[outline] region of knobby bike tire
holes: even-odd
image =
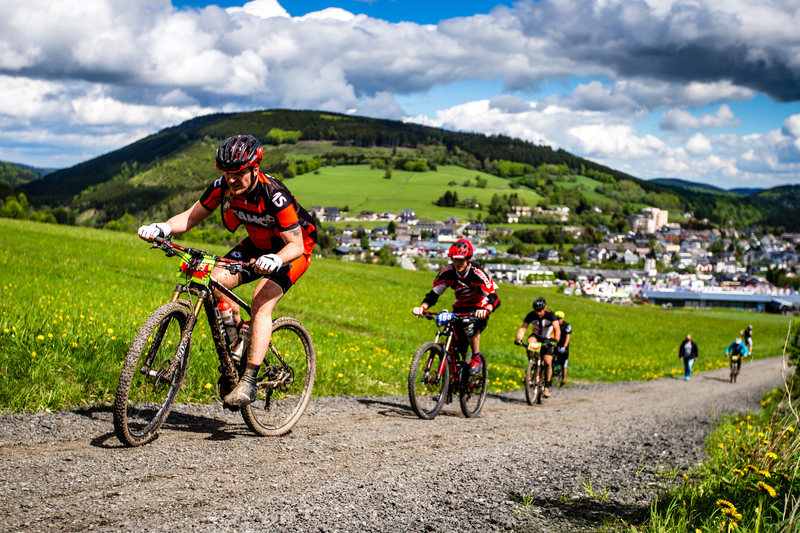
[[[462,412],[466,418],[478,417],[485,403],[488,385],[488,367],[486,359],[483,353],[480,353],[481,369],[481,373],[475,376],[469,376],[460,393],[460,404]],[[463,373],[468,374],[470,369],[466,367]]]
[[[541,360],[534,357],[535,358],[530,358],[525,373],[525,385],[526,399],[529,405],[541,404],[543,381],[541,375],[541,371],[542,367]]]
[[[316,355],[314,343],[308,330],[299,320],[289,317],[281,317],[274,320],[270,345],[258,373],[258,398],[240,411],[247,426],[255,433],[262,436],[279,436],[289,432],[302,416],[311,398],[316,374]]]
[[[188,363],[191,346],[191,336],[184,350],[180,350],[180,340],[188,326],[189,310],[179,303],[172,302],[161,305],[148,317],[133,340],[123,364],[117,387],[113,409],[114,432],[121,442],[129,446],[141,446],[153,440],[172,408],[182,384]],[[175,357],[181,358],[171,379],[166,374]]]
[[[433,419],[441,410],[446,400],[450,381],[450,372],[449,365],[444,365],[444,371],[441,376],[437,375],[444,357],[441,345],[431,342],[423,343],[414,355],[410,367],[408,381],[408,391],[410,403],[413,410],[419,418],[427,420]]]

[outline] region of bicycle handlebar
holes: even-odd
[[[424,311],[422,315],[414,315],[420,318],[425,318],[429,320],[435,319],[435,317],[440,313],[428,311]],[[450,313],[457,317],[475,317],[475,311],[468,313]]]
[[[224,268],[228,270],[231,274],[241,273],[245,268],[250,266],[246,263],[232,260],[212,254],[203,250],[182,246],[174,243],[168,238],[157,236],[153,238],[156,244],[150,248],[158,248],[165,252],[168,257],[178,255],[178,251],[195,258],[208,257],[212,258],[217,263],[222,263]]]

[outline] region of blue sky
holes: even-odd
[[[800,15],[800,4],[776,0],[523,0],[515,2],[436,2],[416,0],[272,0],[201,2],[158,0],[28,0],[4,6],[0,37],[0,160],[52,168],[67,167],[117,148],[201,114],[271,108],[318,109],[416,122],[454,130],[506,134],[565,150],[642,178],[673,177],[725,187],[765,187],[800,183]],[[37,20],[37,31],[30,31],[29,20]]]

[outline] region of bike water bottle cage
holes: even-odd
[[[447,324],[453,321],[455,315],[448,311],[444,310],[436,315],[436,321],[437,327],[442,327]]]

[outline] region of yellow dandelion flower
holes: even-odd
[[[77,348],[78,346],[79,345],[75,342],[73,342],[72,345],[73,348]]]
[[[763,482],[759,481],[757,484],[757,486],[766,492],[771,496],[769,497],[776,497],[777,494],[773,487]]]
[[[212,384],[210,383],[206,383],[205,385],[205,389],[210,389],[212,388]]]
[[[764,476],[764,477],[769,478],[771,477],[770,473],[766,470],[759,470],[759,473]]]
[[[11,331],[7,328],[4,328],[4,333],[7,334]]]
[[[732,471],[732,473],[742,475],[744,475],[744,472],[736,468],[735,467]]]
[[[719,448],[723,450],[725,450],[725,448],[723,444],[723,443],[720,442],[718,445]]]
[[[338,373],[337,376],[339,378],[343,378],[343,373]]]
[[[788,432],[793,433],[795,430],[796,429],[792,426],[788,426],[786,429]]]
[[[758,472],[759,469],[753,465],[752,464],[748,464],[744,469],[746,471],[751,470],[755,472]]]
[[[40,335],[37,336],[37,340],[42,341],[44,340],[44,336],[40,334]]]
[[[47,336],[47,337],[51,339],[53,338],[53,334],[52,333],[48,333]]]
[[[762,440],[762,444],[769,445],[770,443],[770,441],[765,439],[766,440]]]
[[[33,352],[31,352],[31,357],[36,357],[36,355],[37,355],[35,351]]]
[[[715,504],[720,507],[733,509],[735,510],[736,508],[732,503],[726,500],[722,499],[718,499]]]
[[[108,334],[111,335],[115,332],[114,331],[112,328],[108,328],[107,331]]]
[[[761,439],[762,438],[764,437],[764,433],[763,432],[759,432],[758,435]]]

